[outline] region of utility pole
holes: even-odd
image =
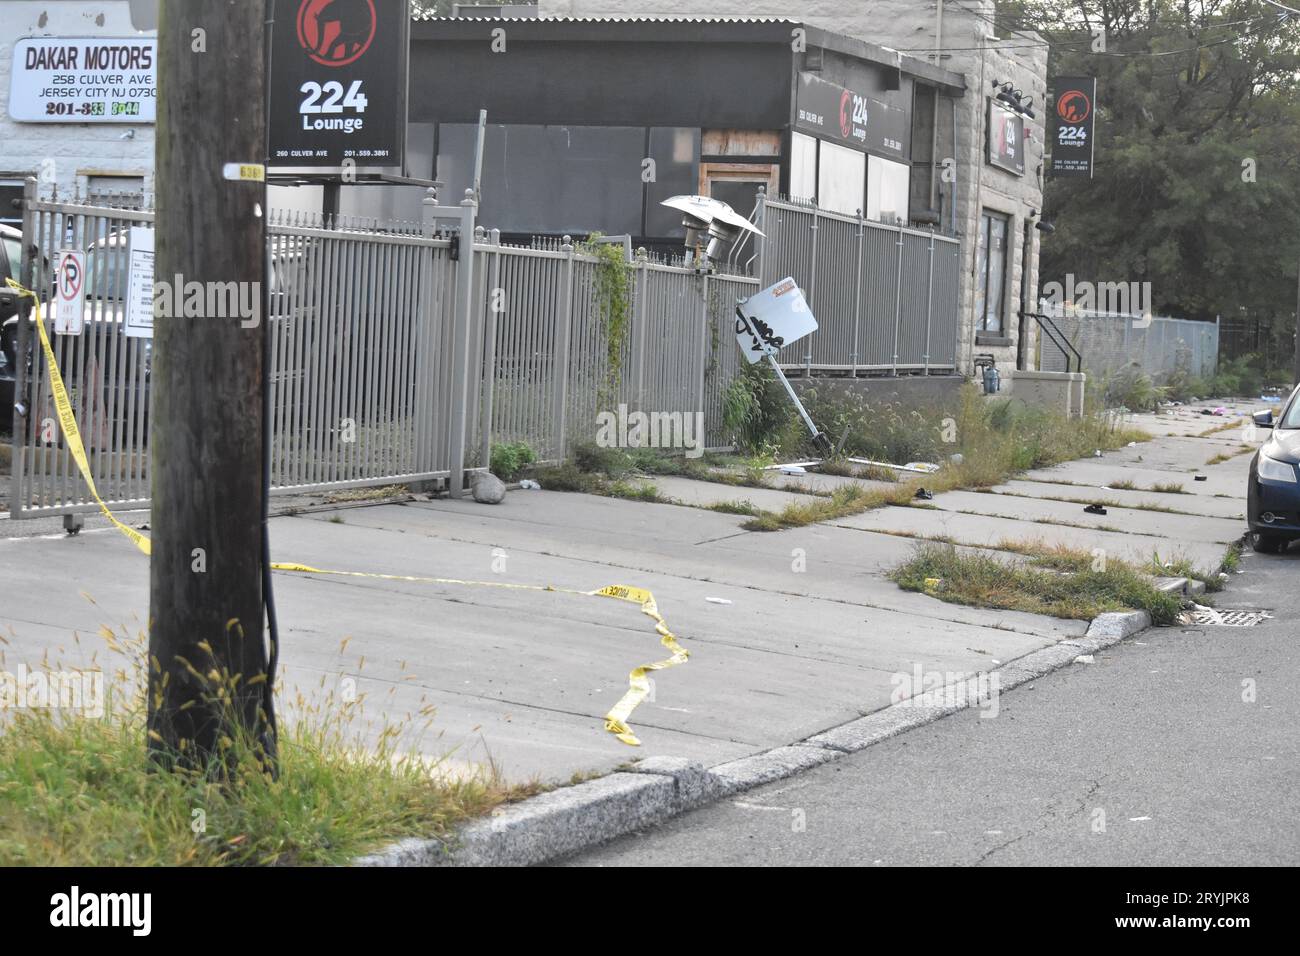
[[[265,5],[247,0],[170,0],[160,5],[156,145],[155,317],[151,380],[152,536],[148,719],[150,756],[158,766],[201,769],[217,777],[230,769],[229,740],[253,742],[273,770],[276,743],[263,632],[261,533],[263,482],[263,360],[266,325],[262,310],[265,263],[265,184],[255,174],[265,155]],[[204,306],[184,307],[184,315],[164,315],[162,283],[179,284],[171,303],[189,302],[193,290],[202,289]],[[231,303],[256,303],[253,316]]]

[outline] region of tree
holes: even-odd
[[[1051,75],[1095,75],[1098,79],[1095,179],[1049,180],[1045,207],[1058,232],[1043,245],[1043,277],[1049,281],[1073,272],[1079,280],[1151,282],[1155,312],[1211,320],[1217,315],[1252,315],[1294,329],[1295,269],[1300,250],[1300,94],[1300,17],[1288,17],[1260,0],[1019,0],[999,4],[1001,36],[1014,29],[1035,29],[1052,41],[1048,67]],[[1097,30],[1104,31],[1105,53],[1093,51]]]

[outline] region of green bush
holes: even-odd
[[[745,364],[723,393],[723,423],[737,449],[750,454],[759,453],[771,446],[782,447],[798,444],[797,429],[803,427],[786,392],[766,363]]]
[[[523,442],[509,442],[493,445],[491,455],[491,472],[503,481],[509,482],[517,479],[524,468],[536,461],[536,455],[529,445]]]

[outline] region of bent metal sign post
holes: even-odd
[[[275,0],[271,67],[268,88],[270,110],[269,153],[271,163],[277,167],[384,168],[404,166],[407,85],[408,23],[406,0]]]

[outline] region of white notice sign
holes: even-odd
[[[153,338],[154,231],[150,228],[131,227],[129,231],[129,271],[125,334],[130,337]]]
[[[757,293],[740,306],[735,328],[739,345],[748,362],[754,364],[816,330],[818,325],[794,279],[787,277],[767,289]]]
[[[81,335],[83,330],[86,265],[84,252],[74,249],[67,249],[60,252],[57,259],[58,265],[54,319],[54,331],[61,335]]]

